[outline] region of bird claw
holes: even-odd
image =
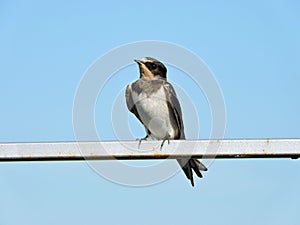
[[[163,138],[163,141],[160,147],[160,151],[161,151],[164,144],[167,139],[169,145],[170,143],[170,142],[169,138],[165,138],[164,140]]]
[[[138,149],[140,149],[140,146],[142,141],[146,141],[148,137],[148,135],[143,138],[137,139],[139,141],[138,145]]]

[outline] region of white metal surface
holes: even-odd
[[[160,150],[161,141],[143,141],[140,148],[138,150],[138,141],[114,141],[92,142],[51,142],[29,143],[0,143],[0,161],[32,161],[55,160],[82,160],[87,159],[91,160],[122,159],[157,159],[185,157],[204,158],[296,158],[300,157],[300,139],[236,139],[234,140],[171,140],[169,145],[166,141],[162,149]]]

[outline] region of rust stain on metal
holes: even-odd
[[[156,151],[152,153],[154,154],[153,155],[156,157],[167,157],[170,155],[160,152]]]
[[[268,152],[264,149],[262,150],[263,154],[268,154]]]
[[[128,152],[127,157],[131,158],[134,157],[134,154],[129,153]]]

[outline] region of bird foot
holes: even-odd
[[[137,139],[139,141],[138,145],[138,149],[140,149],[140,146],[142,141],[146,141],[148,137],[148,135],[143,138]]]
[[[160,151],[161,151],[164,144],[167,139],[168,143],[169,145],[170,143],[170,142],[169,138],[164,138],[162,143],[160,147]]]

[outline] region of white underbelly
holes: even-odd
[[[161,139],[168,138],[172,139],[175,137],[175,133],[174,129],[172,125],[172,118],[170,117],[164,90],[161,88],[156,94],[149,97],[143,94],[132,96],[135,103],[136,103],[136,107],[140,117],[143,123],[146,127],[151,133],[151,137],[157,139]]]

